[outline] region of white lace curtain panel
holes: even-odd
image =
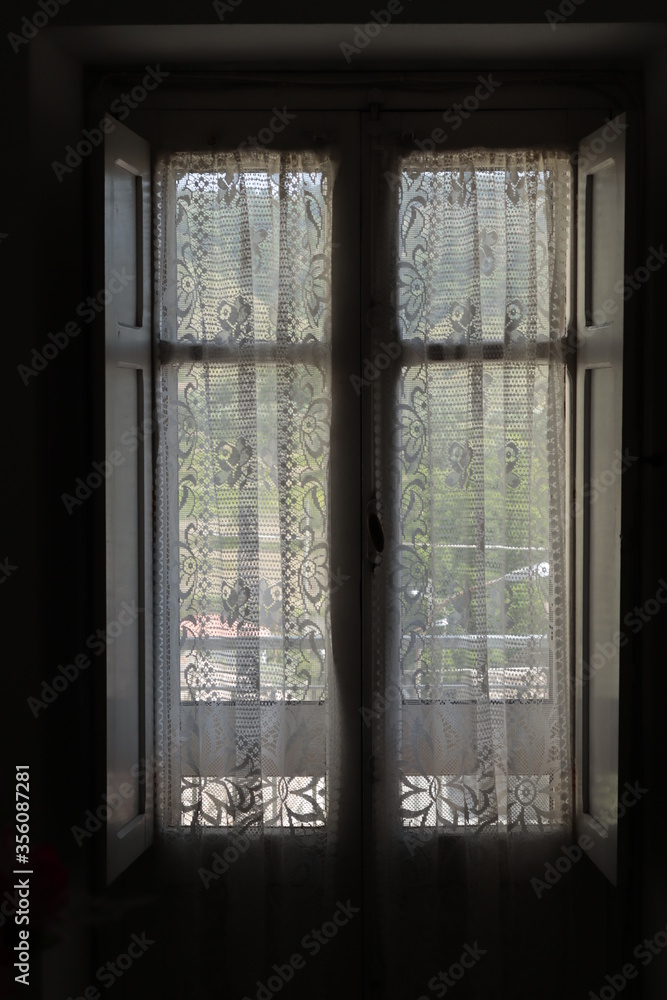
[[[377,498],[387,544],[372,583],[373,685],[384,706],[373,714],[372,897],[365,901],[374,926],[369,957],[381,1000],[426,995],[434,964],[477,940],[485,955],[458,994],[474,997],[514,976],[517,998],[530,986],[529,970],[517,977],[506,949],[513,939],[507,921],[526,919],[530,878],[571,833],[572,803],[565,570],[564,371],[559,342],[565,331],[571,178],[565,153],[479,150],[394,157],[389,164],[379,280],[390,322],[375,330],[375,351],[392,336],[402,348],[397,362],[372,384]],[[194,996],[217,996],[214,977],[251,998],[270,966],[334,912],[338,816],[341,783],[337,675],[346,665],[333,663],[329,600],[331,381],[331,241],[336,169],[326,154],[251,151],[171,155],[159,163],[156,175],[159,452],[157,502],[158,668],[156,682],[159,841],[175,919],[184,986]],[[294,997],[328,998],[326,961],[317,959],[300,972]],[[556,958],[563,912],[552,911],[544,926]],[[215,852],[229,852],[223,879],[202,876]]]
[[[564,381],[561,339],[565,335],[571,172],[566,153],[473,149],[449,153],[411,153],[386,160],[385,254],[377,278],[401,352],[392,378],[373,382],[377,500],[384,526],[385,548],[373,578],[374,688],[386,698],[373,723],[376,896],[385,917],[377,964],[399,997],[426,991],[427,976],[403,961],[407,950],[425,971],[475,940],[486,952],[461,995],[548,996],[558,962],[564,969],[565,910],[551,911],[552,929],[528,881],[572,835],[572,774],[564,536],[566,531]],[[550,982],[535,982],[546,952],[552,954]],[[517,963],[518,939],[535,943]],[[384,329],[377,328],[375,351],[380,351]]]
[[[331,239],[334,166],[327,156],[250,152],[171,156],[158,167],[156,193],[161,435],[159,448],[158,535],[159,664],[157,683],[158,808],[165,865],[181,893],[202,895],[186,917],[192,993],[214,982],[222,940],[237,957],[224,973],[227,986],[247,991],[275,958],[291,954],[310,917],[320,923],[335,910],[325,874],[335,842],[339,776],[336,731],[336,688],[332,662],[329,607],[329,436],[331,405]],[[202,874],[217,852],[229,868],[222,885]],[[323,962],[304,971],[299,981],[316,995]]]

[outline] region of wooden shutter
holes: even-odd
[[[153,828],[152,755],[152,498],[151,409],[150,151],[147,143],[113,118],[107,117],[105,147],[105,430],[106,460],[113,468],[106,478],[107,689],[107,815],[106,881],[108,885],[151,844]]]
[[[581,141],[578,160],[578,220],[575,486],[574,509],[576,582],[575,587],[577,834],[587,833],[595,844],[589,853],[594,862],[615,886],[617,877],[617,823],[619,756],[619,656],[620,616],[622,435],[624,239],[625,207],[625,116],[621,115]]]

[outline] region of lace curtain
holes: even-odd
[[[401,351],[391,376],[373,382],[377,502],[382,515],[386,546],[373,576],[374,672],[375,707],[373,711],[375,882],[378,911],[385,915],[374,963],[382,997],[433,996],[427,983],[476,941],[484,952],[457,989],[457,996],[564,996],[554,984],[566,941],[567,887],[554,906],[539,905],[530,882],[571,838],[572,802],[565,568],[564,368],[559,341],[565,333],[571,174],[567,154],[476,149],[449,153],[414,153],[385,160],[385,254],[378,276],[390,322],[376,327],[376,353],[393,328]],[[543,980],[546,956],[553,965],[548,981]],[[535,947],[518,954],[528,939]]]
[[[559,348],[565,325],[571,178],[565,153],[470,150],[388,158],[385,168],[384,232],[377,230],[378,290],[389,319],[373,332],[379,375],[369,386],[374,423],[374,480],[386,545],[372,576],[373,705],[362,710],[358,724],[372,726],[372,819],[369,882],[363,906],[370,977],[379,1000],[440,996],[451,964],[466,968],[456,996],[566,996],[570,887],[541,901],[530,883],[572,838],[572,776],[565,571],[564,367]],[[330,564],[331,270],[334,163],[323,153],[236,152],[172,155],[157,164],[155,200],[158,364],[156,769],[160,860],[170,977],[179,996],[252,998],[279,991],[274,975],[294,953],[314,954],[303,941],[349,902],[341,837],[344,795],[340,708],[330,623]],[[342,934],[283,983],[293,996],[317,1000],[339,995],[350,947]]]
[[[339,789],[336,699],[329,617],[329,472],[332,198],[335,169],[327,155],[252,151],[172,155],[159,163],[156,176],[159,454],[157,547],[159,627],[156,707],[159,838],[171,930],[174,984],[191,996],[254,995],[272,973],[271,963],[289,958],[305,931],[332,917],[336,907],[333,879]],[[326,957],[298,971],[299,989],[323,997]]]

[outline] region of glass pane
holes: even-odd
[[[548,201],[553,195],[550,171],[517,161],[514,166],[496,170],[489,166],[425,170],[418,165],[424,154],[416,154],[403,160],[401,202],[399,208],[399,243],[397,309],[400,335],[403,339],[424,338],[431,342],[455,344],[478,340],[501,343],[507,338],[518,344],[530,336],[545,342],[549,336],[549,308]]]
[[[325,636],[327,632],[329,573],[328,563],[327,478],[330,404],[322,371],[303,365],[208,365],[181,366],[178,377],[181,622],[181,700],[230,702],[254,697],[258,677],[259,699],[321,701],[325,694]],[[290,398],[290,415],[282,420],[278,399]]]
[[[532,699],[550,696],[549,645],[549,609],[551,597],[548,464],[546,427],[548,367],[489,363],[477,366],[455,363],[403,368],[398,390],[395,434],[401,469],[401,505],[400,576],[402,615],[401,679],[405,698],[440,697],[475,698],[487,667],[490,697],[501,699]]]
[[[176,192],[175,247],[177,266],[177,339],[188,342],[236,345],[249,342],[271,342],[281,338],[290,342],[327,339],[331,264],[322,250],[322,235],[329,209],[326,203],[331,180],[320,170],[303,170],[309,156],[293,154],[293,167],[277,154],[217,154],[217,170],[196,170],[197,156],[181,157],[186,162],[175,171]],[[284,296],[289,296],[289,306],[285,309]]]

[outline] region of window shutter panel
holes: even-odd
[[[621,534],[623,298],[625,203],[625,115],[621,115],[581,141],[578,162],[578,227],[577,310],[575,524],[576,580],[576,686],[577,834],[589,833],[594,843],[589,856],[614,886],[617,878],[617,820],[619,757],[619,665]]]
[[[105,138],[105,287],[107,291],[105,318],[105,450],[106,493],[107,675],[107,815],[106,881],[107,885],[137,859],[153,839],[152,631],[151,290],[150,248],[151,244],[150,148],[145,141],[109,116],[106,121],[113,124]]]

